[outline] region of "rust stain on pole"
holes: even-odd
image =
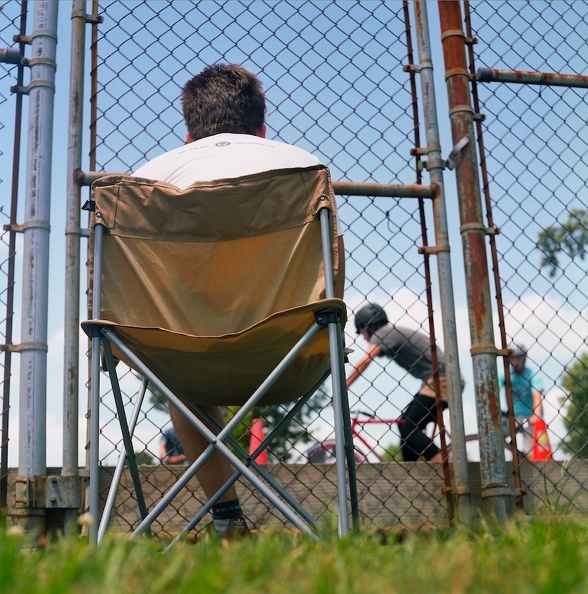
[[[472,357],[481,460],[480,467],[485,510],[504,523],[507,519],[505,495],[506,473],[498,394],[498,386],[489,277],[486,250],[486,230],[482,205],[474,127],[474,113],[471,102],[470,76],[466,58],[466,36],[462,25],[461,3],[456,0],[438,0],[451,127],[458,197],[469,313]]]

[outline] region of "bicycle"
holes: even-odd
[[[374,414],[366,411],[357,410],[351,412],[351,430],[355,441],[354,446],[356,463],[369,462],[368,455],[377,462],[386,462],[385,458],[369,440],[362,433],[362,426],[375,424],[392,426],[402,424],[403,418],[381,418]],[[309,462],[314,463],[333,463],[335,459],[335,442],[331,440],[316,443],[307,450],[306,455]],[[476,432],[465,436],[467,461],[479,461],[479,436]],[[512,445],[510,441],[507,413],[503,412],[503,423],[505,439],[504,444],[506,461],[512,461],[513,457]],[[438,434],[438,423],[432,423],[431,438],[435,438]],[[451,444],[448,440],[447,447],[447,455],[451,460]],[[521,425],[516,428],[518,433],[523,430],[525,425]],[[450,433],[446,428],[446,435],[450,440]],[[525,455],[519,451],[519,460]],[[358,447],[357,440],[361,443],[363,447]]]
[[[504,449],[505,461],[510,462],[514,461],[513,448],[513,443],[511,439],[508,413],[505,411],[501,411],[502,419],[501,419],[504,438]],[[465,435],[466,451],[468,461],[474,461],[478,462],[480,460],[479,433]],[[516,422],[515,430],[517,438],[521,434],[529,427],[528,419],[523,423]],[[526,454],[519,448],[515,437],[515,444],[519,461],[521,461],[529,456],[529,453]]]
[[[381,418],[374,414],[366,411],[357,410],[351,412],[350,416],[351,422],[351,429],[355,442],[359,441],[362,445],[363,449],[354,443],[355,458],[357,463],[369,462],[368,456],[374,457],[376,462],[386,462],[385,458],[365,436],[362,432],[362,427],[366,425],[387,425],[390,427],[401,424],[405,421],[401,418]],[[315,444],[307,450],[307,457],[309,462],[314,463],[333,463],[335,460],[335,442],[331,440],[326,440]],[[433,424],[433,437],[435,433],[437,425]]]

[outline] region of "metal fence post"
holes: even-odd
[[[74,0],[72,10],[72,22],[68,143],[66,224],[65,307],[64,330],[64,394],[63,417],[63,459],[62,476],[78,476],[78,437],[79,433],[78,420],[79,382],[80,278],[81,198],[81,190],[78,175],[81,168],[84,79],[85,30],[87,25],[86,4],[85,0]],[[66,522],[74,520],[77,510],[68,510]]]
[[[13,228],[17,223],[20,162],[20,152],[22,132],[22,116],[23,92],[17,92],[15,103],[15,125],[13,145],[12,168],[12,180],[10,194],[8,255],[6,273],[6,285],[7,289],[3,301],[6,305],[5,312],[5,338],[4,365],[2,377],[2,394],[0,440],[0,510],[8,510],[8,468],[9,420],[11,393],[12,359],[12,351],[8,345],[12,345],[14,320],[15,316],[14,307],[14,293],[16,261],[16,241],[17,231]],[[18,39],[19,43],[16,60],[19,65],[16,79],[17,87],[22,90],[24,74],[24,59],[25,44],[23,39],[26,34],[27,12],[27,1],[21,2],[21,8]],[[0,521],[0,526],[5,526],[6,519],[5,515]],[[2,50],[6,58],[8,52]]]
[[[452,276],[449,245],[447,216],[445,204],[443,173],[444,164],[441,153],[433,72],[433,67],[426,2],[422,0],[415,0],[414,4],[420,77],[423,97],[423,109],[427,147],[427,167],[431,182],[438,187],[433,203],[437,257],[446,371],[448,382],[448,391],[454,478],[453,485],[459,521],[467,525],[471,524],[471,502],[466,450],[462,400],[462,386],[459,361]]]
[[[458,0],[438,1],[447,87],[459,205],[471,339],[471,347],[480,448],[480,467],[483,511],[504,524],[507,517],[506,497],[508,493],[499,400],[499,387],[496,361],[497,353],[494,338],[489,277],[486,253],[486,228],[484,224],[474,131],[474,115],[471,103],[470,84],[465,52],[465,34],[462,23],[460,4]]]
[[[58,2],[35,2],[34,8],[33,29],[31,36],[31,77],[29,85],[29,112],[24,221],[22,225],[23,236],[23,277],[21,342],[18,348],[22,354],[20,365],[19,458],[20,492],[18,496],[32,534],[43,530],[44,509],[33,508],[31,490],[34,486],[33,477],[46,475],[46,402],[49,253],[52,144],[56,57]]]

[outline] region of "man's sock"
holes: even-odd
[[[228,527],[231,518],[243,516],[243,511],[238,499],[229,501],[218,503],[213,506],[211,511],[212,511],[213,522],[215,529],[218,534],[223,534]]]

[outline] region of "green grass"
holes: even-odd
[[[27,549],[19,536],[0,535],[0,591],[4,594],[70,594],[121,594],[130,592],[143,594],[222,593],[254,594],[437,593],[508,594],[545,593],[564,594],[588,592],[588,520],[555,519],[510,524],[505,528],[474,533],[461,529],[426,535],[412,534],[399,538],[370,535],[353,536],[342,540],[330,537],[318,543],[292,535],[260,535],[224,546],[214,541],[178,544],[169,553],[162,553],[162,542],[155,540],[147,541],[107,540],[98,548],[90,547],[84,539],[68,537],[43,549]]]

